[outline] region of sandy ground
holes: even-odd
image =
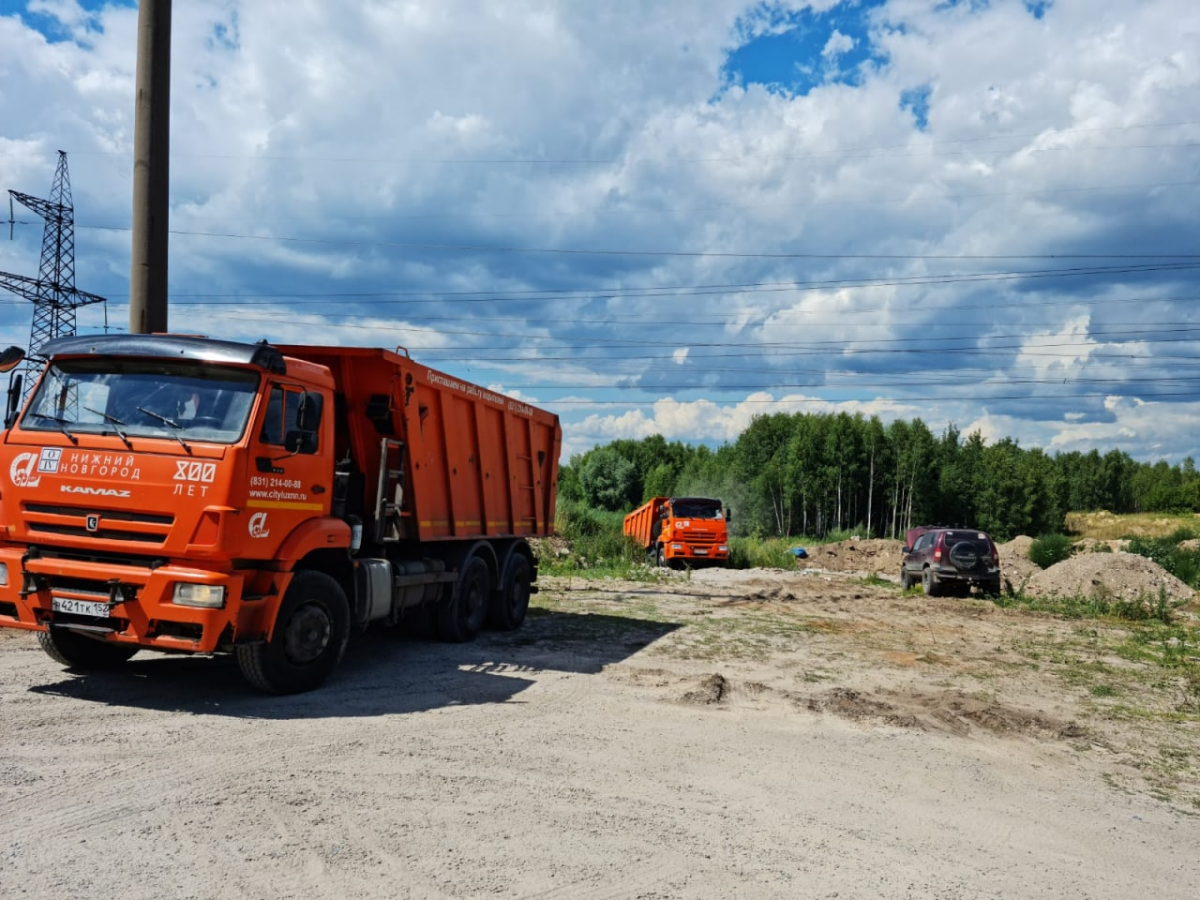
[[[1130,693],[1146,673],[1110,654],[1094,627],[996,607],[986,600],[931,599],[829,572],[712,570],[643,583],[548,579],[523,629],[450,646],[383,631],[354,637],[344,664],[324,690],[297,697],[271,699],[248,689],[229,660],[140,655],[117,673],[77,675],[59,669],[25,632],[0,631],[0,898],[654,898],[1194,898],[1200,894],[1200,716],[1173,710],[1171,685],[1157,684],[1130,714]],[[1074,654],[1100,662],[1114,694],[1098,696]]]

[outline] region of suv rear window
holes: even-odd
[[[943,542],[945,547],[951,547],[956,544],[965,541],[970,543],[982,552],[990,552],[990,542],[988,537],[984,532],[961,530],[948,530],[943,533]]]

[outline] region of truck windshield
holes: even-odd
[[[89,357],[52,362],[21,418],[20,429],[34,431],[60,431],[75,436],[82,434],[115,434],[128,442],[128,437],[158,437],[233,444],[243,435],[260,381],[257,372],[228,366],[156,360]]]
[[[674,517],[684,519],[722,519],[723,515],[720,503],[716,501],[704,501],[691,500],[687,501],[676,501],[673,505]]]

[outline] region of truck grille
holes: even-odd
[[[161,544],[165,541],[174,522],[174,515],[152,514],[137,512],[30,503],[23,506],[25,525],[31,535],[36,534],[65,536],[87,540],[123,541],[146,544]],[[87,523],[90,516],[98,517],[97,527],[89,531]]]

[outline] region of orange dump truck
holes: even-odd
[[[351,630],[421,618],[445,641],[470,641],[483,626],[512,630],[524,621],[538,566],[528,538],[552,533],[561,432],[557,416],[416,363],[406,353],[380,349],[247,344],[168,334],[59,338],[40,348],[48,363],[22,412],[15,409],[21,386],[13,384],[0,451],[0,626],[34,630],[48,655],[75,670],[115,666],[142,649],[191,653],[232,653],[249,683],[271,693],[293,693],[319,687],[343,656]]]
[[[727,565],[729,557],[727,525],[731,512],[723,507],[720,500],[690,497],[654,497],[624,518],[624,533],[636,540],[656,566],[676,568],[683,566]]]

